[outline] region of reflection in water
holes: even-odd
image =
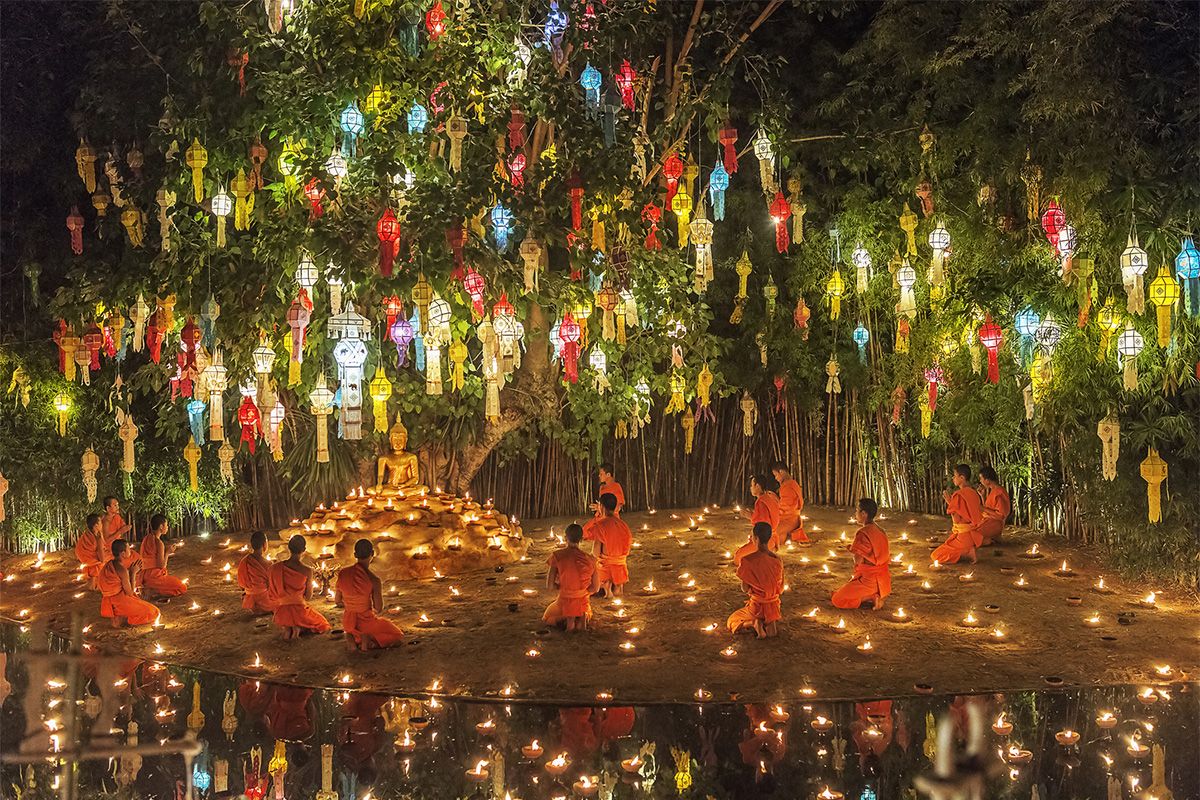
[[[942,743],[966,739],[970,704],[979,703],[987,718],[991,760],[986,797],[1103,798],[1197,797],[1200,780],[1196,744],[1200,715],[1193,683],[1027,692],[981,697],[918,697],[848,702],[782,696],[771,705],[722,703],[636,707],[570,707],[397,697],[355,691],[329,692],[211,674],[140,661],[85,663],[81,715],[85,733],[111,717],[104,707],[109,697],[118,742],[162,742],[196,730],[204,750],[191,769],[199,797],[287,798],[291,800],[430,798],[679,797],[914,798],[913,778],[929,769],[938,745],[934,718],[949,715]],[[131,787],[135,797],[174,798],[186,783],[182,756],[125,756],[80,764],[80,797]],[[30,669],[10,657],[6,674],[13,687],[0,712],[3,754],[16,753],[26,722]],[[5,763],[0,774],[0,795],[30,798],[55,796],[52,765],[21,766]],[[61,718],[64,679],[52,672],[38,677],[42,728]],[[30,646],[29,636],[7,626],[0,634],[4,652],[19,652]]]

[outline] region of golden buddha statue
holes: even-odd
[[[417,456],[406,451],[408,432],[398,417],[388,435],[392,452],[379,457],[377,464],[377,489],[382,492],[386,486],[397,493],[401,491],[418,492],[428,488],[420,484],[419,464]]]

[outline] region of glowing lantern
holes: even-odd
[[[463,285],[472,301],[472,308],[476,321],[484,315],[484,294],[486,286],[485,278],[472,267],[470,267],[463,279]]]
[[[261,425],[261,413],[250,396],[245,396],[237,411],[237,419],[241,427],[240,443],[247,443],[250,454],[255,454],[257,437],[262,434]]]
[[[718,141],[723,147],[723,156],[721,162],[724,171],[730,175],[737,172],[738,167],[736,143],[738,136],[738,132],[731,121],[726,121],[725,125],[718,130]]]
[[[434,292],[422,272],[412,290],[412,299],[417,308],[418,318],[418,333],[426,333],[429,329],[429,320],[430,308]]]
[[[642,220],[650,226],[644,241],[644,247],[648,250],[656,251],[661,250],[662,246],[660,241],[657,236],[658,226],[661,221],[662,215],[662,209],[652,203],[647,203],[643,208],[641,214]]]
[[[764,193],[768,193],[775,188],[774,173],[774,159],[775,155],[772,144],[764,130],[760,129],[755,139],[753,146],[754,152],[760,163],[760,181]]]
[[[560,9],[557,0],[551,0],[550,7],[543,28],[543,46],[547,48],[553,48],[556,55],[561,54],[561,38],[567,27],[569,20],[568,15]]]
[[[188,465],[189,477],[189,485],[192,492],[198,491],[198,464],[202,454],[201,449],[193,439],[189,439],[184,448],[184,458]]]
[[[365,118],[356,101],[351,100],[340,114],[340,126],[343,132],[342,149],[343,154],[348,157],[353,157],[357,150],[357,137],[364,131]]]
[[[244,169],[239,168],[238,172],[229,185],[235,199],[234,210],[234,228],[241,231],[248,230],[250,222],[250,216],[254,207],[254,200],[253,187],[250,179],[246,177]],[[167,228],[169,224],[163,226],[162,213],[160,211],[160,228]],[[216,198],[214,198],[214,213],[217,213],[215,205]],[[166,189],[159,189],[160,193],[165,193]],[[159,199],[169,199],[164,196]]]
[[[562,343],[562,358],[565,377],[568,382],[575,384],[578,380],[578,367],[579,343],[581,334],[580,326],[570,311],[565,313],[559,328],[559,337]]]
[[[860,243],[851,254],[851,260],[856,268],[856,292],[861,294],[866,292],[871,275],[872,260],[869,253]]]
[[[664,205],[670,208],[679,186],[679,181],[683,173],[683,161],[677,153],[672,152],[664,159],[662,171],[667,187]]]
[[[386,375],[384,371],[380,366],[376,371],[369,385],[369,390],[373,405],[374,431],[378,433],[386,433],[388,429],[387,403],[393,393],[393,385]]]
[[[191,171],[194,199],[197,204],[201,203],[204,197],[203,170],[208,162],[208,153],[195,137],[185,152],[185,162]]]
[[[520,150],[516,150],[509,155],[507,162],[509,176],[512,184],[515,189],[519,189],[523,187],[524,183],[523,173],[527,165],[527,160],[524,152]]]
[[[399,222],[389,207],[383,213],[377,223],[376,229],[379,242],[379,264],[380,272],[383,277],[391,277],[393,269],[394,260],[398,249],[401,235]]]
[[[340,432],[343,438],[349,440],[361,439],[363,384],[363,369],[367,356],[367,350],[363,340],[370,336],[370,323],[366,318],[356,312],[352,303],[347,303],[345,310],[328,321],[327,332],[330,337],[339,340],[332,353],[338,366],[341,413],[339,419]]]
[[[715,220],[724,220],[725,212],[725,191],[729,188],[730,177],[722,163],[718,162],[711,172],[709,179],[709,194],[712,201]]]
[[[578,231],[582,229],[582,198],[584,193],[582,178],[578,169],[572,171],[566,182],[570,199],[571,208],[572,226],[573,230]]]
[[[919,222],[917,215],[911,209],[906,202],[903,213],[899,216],[899,225],[906,235],[906,256],[914,256],[918,255],[915,240],[915,231]]]
[[[218,350],[213,353],[211,362],[201,375],[209,395],[208,401],[209,407],[209,441],[224,441],[225,437],[223,426],[223,393],[227,387],[227,371],[222,362],[222,352]]]
[[[306,252],[302,252],[295,275],[295,279],[299,292],[299,297],[310,310],[312,308],[311,293],[319,277],[319,272],[311,255]]]
[[[753,265],[745,249],[735,265],[735,270],[739,280],[738,291],[736,297],[742,299],[748,298],[748,278],[752,271]]]
[[[928,405],[931,413],[936,410],[939,384],[944,380],[944,373],[941,367],[935,364],[933,366],[924,370],[924,376],[928,386]]]
[[[192,434],[192,438],[198,446],[202,444],[204,440],[204,429],[203,420],[206,404],[202,400],[194,399],[187,403],[185,407],[188,417],[189,426]]]
[[[988,313],[983,325],[979,328],[978,333],[979,340],[987,350],[988,358],[988,381],[994,384],[999,383],[998,352],[1003,339],[1003,332],[1000,326],[994,322]]]
[[[258,383],[258,391],[261,395],[266,391],[267,385],[276,357],[276,352],[270,345],[265,333],[260,333],[260,344],[252,352],[251,356],[254,370]]]
[[[1168,475],[1168,467],[1155,448],[1149,447],[1147,457],[1140,465],[1140,475],[1147,483],[1148,507],[1148,521],[1154,525],[1162,520],[1161,505],[1161,485],[1166,479]]]
[[[520,245],[519,254],[523,264],[524,286],[526,292],[535,291],[538,287],[538,278],[543,253],[541,243],[531,235],[527,234]]]
[[[1062,332],[1060,324],[1054,319],[1052,315],[1048,315],[1046,319],[1041,322],[1035,333],[1035,339],[1039,347],[1047,352],[1052,354],[1055,348],[1061,339]]]
[[[610,283],[606,283],[596,295],[596,301],[602,312],[602,338],[607,341],[611,341],[616,337],[615,318],[615,311],[620,301],[620,296],[615,290]]]
[[[447,16],[443,8],[441,0],[435,0],[434,4],[428,10],[425,15],[425,22],[428,34],[431,41],[435,41],[446,32],[446,20]]]
[[[493,234],[497,249],[501,252],[507,251],[513,224],[513,215],[507,208],[498,203],[491,211],[490,216],[493,229]]]
[[[622,104],[630,111],[635,111],[634,89],[637,77],[636,73],[631,66],[630,62],[626,59],[613,77],[621,96]]]
[[[1100,347],[1096,356],[1100,362],[1105,360],[1112,337],[1121,326],[1122,321],[1120,313],[1116,309],[1111,295],[1105,302],[1098,315],[1098,321],[1101,331]]]
[[[70,233],[72,252],[76,255],[81,255],[83,251],[83,244],[82,233],[84,224],[84,220],[77,207],[73,204],[66,220],[66,226]]]
[[[916,306],[914,288],[916,281],[916,272],[905,257],[901,267],[896,270],[896,280],[900,290],[900,299],[895,311],[899,315],[905,316],[910,320],[916,317]]]
[[[1020,335],[1025,339],[1032,340],[1036,334],[1041,324],[1041,318],[1032,308],[1028,306],[1017,314],[1015,320],[1015,326]]]
[[[852,337],[858,348],[859,361],[866,364],[866,353],[865,349],[870,339],[870,334],[868,329],[860,321],[853,332]]]
[[[1061,261],[1060,268],[1060,272],[1066,272],[1069,268],[1071,257],[1076,249],[1077,241],[1077,235],[1074,227],[1068,224],[1064,224],[1060,231],[1057,239],[1056,248]]]
[[[1158,274],[1149,286],[1149,302],[1156,307],[1157,319],[1157,341],[1159,346],[1165,348],[1170,344],[1171,321],[1172,311],[1181,294],[1179,284],[1171,274],[1169,269],[1165,264],[1160,267]]]
[[[315,386],[309,396],[312,413],[317,417],[316,424],[316,462],[321,463],[329,463],[328,433],[326,417],[331,413],[333,408],[334,394],[327,386],[325,377],[323,373],[318,376]]]
[[[339,151],[334,149],[326,161],[324,166],[327,173],[335,179],[335,185],[340,185],[341,180],[348,174],[348,164],[344,155]]]
[[[283,456],[283,452],[281,438],[281,426],[286,417],[286,411],[281,402],[277,399],[275,405],[270,411],[269,420],[270,444],[273,460],[277,462],[282,460]]]
[[[287,313],[287,321],[291,331],[291,346],[288,385],[293,386],[299,383],[301,374],[301,366],[303,359],[303,349],[307,326],[311,317],[311,310],[299,297],[291,305]]]
[[[399,313],[388,328],[388,335],[390,339],[396,346],[398,367],[403,367],[407,365],[408,349],[414,338],[414,331],[411,322]]]
[[[122,454],[121,471],[126,472],[126,479],[135,469],[135,442],[138,436],[139,430],[133,420],[132,415],[118,410],[117,416],[119,420],[118,437],[122,442]]]
[[[341,313],[343,305],[343,283],[340,277],[333,273],[335,266],[331,260],[326,273],[326,281],[329,294],[330,310],[331,315],[336,315]]]
[[[1183,286],[1188,312],[1193,316],[1200,316],[1200,253],[1190,236],[1183,241],[1180,251],[1175,258],[1176,277]]]
[[[589,356],[589,366],[595,371],[595,386],[597,393],[603,395],[611,385],[607,377],[607,356],[597,343],[592,349]]]
[[[1140,333],[1127,320],[1125,329],[1117,339],[1117,348],[1123,371],[1123,385],[1126,391],[1136,391],[1138,383],[1137,359],[1144,347],[1144,340]]]
[[[232,212],[233,203],[231,198],[222,187],[211,199],[211,209],[217,221],[217,246],[223,249],[226,245],[226,217]]]
[[[1126,249],[1121,253],[1120,262],[1123,283],[1127,296],[1127,311],[1132,314],[1141,315],[1144,311],[1144,299],[1143,276],[1148,267],[1148,257],[1146,251],[1141,248],[1135,233],[1131,233],[1128,238]]]
[[[56,414],[57,422],[57,427],[60,437],[65,437],[68,417],[72,407],[71,397],[62,391],[53,397],[52,402],[52,406]]]
[[[427,109],[418,102],[415,102],[407,114],[407,126],[409,134],[420,134],[425,132],[428,123],[429,117]]]
[[[449,163],[451,171],[457,172],[461,169],[462,153],[462,145],[467,133],[467,124],[465,119],[458,115],[453,115],[446,121],[446,133],[450,142]]]
[[[578,83],[584,88],[588,115],[594,117],[598,114],[600,105],[600,88],[603,81],[601,74],[589,61],[582,72]]]
[[[941,286],[944,282],[944,265],[945,255],[950,245],[950,235],[940,220],[937,225],[930,233],[928,237],[929,244],[933,251],[933,257],[929,274],[929,281],[932,286]]]
[[[826,292],[830,306],[831,318],[835,320],[840,317],[841,305],[841,299],[845,292],[845,284],[840,272],[836,268],[826,283]]]
[[[431,335],[445,340],[449,338],[449,326],[452,314],[449,303],[440,297],[434,297],[429,305],[429,326]]]
[[[383,85],[377,83],[372,87],[364,101],[364,110],[366,114],[378,114],[389,98],[389,92]]]
[[[1041,218],[1041,225],[1045,235],[1051,246],[1057,249],[1061,230],[1066,223],[1065,213],[1059,205],[1056,199],[1052,199]]]
[[[769,207],[769,212],[776,231],[776,247],[778,252],[785,253],[790,243],[787,221],[791,214],[791,207],[781,191],[776,191],[775,196]]]

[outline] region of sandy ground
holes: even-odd
[[[73,611],[82,613],[88,640],[103,650],[222,672],[334,688],[347,673],[357,688],[415,694],[435,685],[443,693],[546,701],[589,702],[605,691],[634,704],[689,700],[701,687],[716,700],[770,701],[794,697],[805,686],[830,699],[912,695],[920,683],[939,693],[1046,687],[1048,675],[1079,685],[1151,680],[1155,665],[1169,664],[1180,674],[1200,675],[1200,608],[1193,597],[1161,593],[1153,610],[1138,603],[1155,586],[1127,584],[1104,572],[1098,558],[1058,541],[1038,541],[1045,558],[1022,558],[1033,539],[1008,530],[1009,543],[981,551],[979,565],[930,569],[928,553],[943,538],[944,518],[885,513],[880,521],[904,564],[893,564],[893,595],[883,611],[838,611],[829,604],[830,593],[849,577],[853,565],[837,537],[855,532],[847,509],[806,509],[813,546],[784,551],[787,589],[779,638],[763,641],[727,633],[724,620],[744,599],[725,553],[744,542],[749,526],[726,509],[709,513],[695,531],[688,530],[689,509],[627,515],[636,540],[624,604],[593,600],[598,627],[590,633],[568,634],[545,627],[540,616],[553,594],[544,588],[546,558],[567,520],[534,520],[524,526],[532,541],[527,561],[499,570],[384,585],[389,614],[408,633],[401,647],[367,654],[348,652],[338,629],[341,611],[324,598],[314,603],[335,625],[334,633],[283,643],[269,618],[249,618],[241,609],[237,584],[224,581],[223,565],[236,565],[243,542],[219,535],[188,540],[172,559],[171,572],[189,579],[190,594],[162,605],[164,627],[114,631],[99,614],[99,597],[74,579],[75,559],[71,551],[48,555],[39,569],[31,556],[4,562],[0,615],[67,633]],[[912,620],[904,625],[889,619],[900,606]],[[1074,572],[1072,578],[1054,575],[1065,558]],[[981,621],[977,629],[959,624],[970,611]],[[1121,611],[1135,611],[1132,625],[1117,624]],[[646,597],[641,588],[652,578],[658,593]],[[246,669],[260,654],[265,672]],[[1093,589],[1102,574],[1111,594]],[[1084,623],[1095,612],[1101,620],[1095,628]],[[1003,641],[991,637],[994,626],[1005,631]],[[910,562],[917,569],[913,576],[900,575]],[[417,624],[424,613],[432,623],[425,628]],[[1029,588],[1013,585],[1023,575]],[[872,651],[859,651],[869,637]],[[845,633],[834,628],[844,618]]]

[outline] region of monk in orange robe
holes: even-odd
[[[548,560],[547,589],[558,589],[558,598],[544,611],[543,622],[563,626],[568,631],[586,630],[592,615],[589,597],[599,589],[599,574],[597,561],[593,556],[582,551],[579,546],[583,538],[583,528],[575,523],[566,526],[566,545],[552,553]]]
[[[168,573],[167,562],[174,547],[168,550],[161,539],[168,531],[168,522],[165,515],[157,514],[151,518],[150,529],[143,539],[140,548],[142,564],[141,581],[143,587],[152,591],[162,597],[176,597],[186,593],[187,587],[184,582]]]
[[[75,553],[81,564],[81,570],[87,578],[91,579],[93,588],[95,584],[95,578],[103,567],[105,562],[103,547],[103,531],[101,514],[90,514],[86,520],[86,528],[78,537],[75,544]]]
[[[960,464],[955,467],[953,480],[957,491],[952,493],[948,490],[943,493],[946,501],[947,513],[951,516],[952,526],[951,534],[945,543],[932,552],[931,559],[941,564],[954,564],[965,556],[972,564],[977,562],[976,548],[983,542],[978,529],[982,518],[982,503],[979,493],[970,485],[971,473],[970,465]]]
[[[764,522],[770,525],[773,533],[770,544],[772,550],[778,550],[780,539],[776,533],[780,528],[780,499],[771,488],[773,484],[769,478],[762,474],[754,474],[750,480],[750,491],[755,500],[753,509],[743,509],[741,513],[742,517],[749,520],[753,526],[760,522]]]
[[[611,463],[605,462],[598,468],[598,475],[600,482],[600,498],[605,494],[612,494],[616,499],[615,515],[619,517],[621,509],[625,506],[625,498],[622,486],[616,481],[613,472],[613,467]],[[595,502],[590,506],[598,518],[602,515],[601,502]]]
[[[359,539],[354,545],[354,553],[357,563],[341,569],[336,580],[335,601],[344,606],[343,627],[346,633],[359,650],[386,648],[400,643],[404,632],[391,622],[375,615],[383,610],[382,587],[380,579],[370,570],[369,565],[374,555],[373,543],[366,539]]]
[[[113,556],[98,573],[96,581],[102,596],[101,605],[101,616],[112,619],[112,627],[120,627],[125,624],[134,625],[152,624],[159,616],[159,610],[153,605],[136,596],[130,578],[128,568],[131,554],[125,540],[117,538],[110,545]]]
[[[792,476],[785,463],[781,461],[775,463],[772,468],[772,474],[779,486],[780,522],[776,537],[779,542],[791,541],[806,545],[811,543],[805,532],[801,515],[804,505],[803,493],[800,485]]]
[[[605,493],[600,498],[601,515],[583,525],[584,539],[596,542],[593,552],[599,559],[597,570],[600,591],[609,597],[622,595],[623,585],[629,581],[627,558],[632,546],[632,534],[628,526],[616,515],[617,499],[612,493]]]
[[[111,559],[111,543],[119,538],[123,538],[133,529],[120,514],[119,500],[113,496],[106,496],[103,501],[104,515],[102,521],[102,541],[103,553],[105,562]]]
[[[784,584],[782,559],[769,549],[773,531],[766,522],[755,523],[753,533],[757,546],[757,550],[742,558],[737,568],[737,575],[742,581],[742,588],[749,597],[745,606],[731,614],[727,622],[728,629],[735,634],[744,629],[753,629],[759,639],[777,636],[777,623],[781,618],[781,606],[780,599]]]
[[[982,545],[989,545],[999,542],[1007,519],[1011,511],[1012,505],[1010,496],[998,481],[998,475],[991,466],[982,466],[979,471],[980,482],[988,491],[983,510],[983,517],[979,530]]]
[[[860,527],[848,549],[854,557],[854,578],[833,593],[832,604],[839,609],[857,609],[864,600],[872,600],[874,610],[881,610],[884,600],[891,592],[891,584],[889,568],[890,558],[888,541],[885,532],[874,523],[878,510],[877,502],[871,498],[859,499],[855,517]]]
[[[310,607],[307,602],[311,597],[312,570],[301,562],[300,555],[306,550],[306,542],[303,536],[295,535],[288,542],[290,557],[285,561],[274,564],[270,569],[268,581],[270,599],[275,602],[274,623],[282,628],[282,639],[291,640],[298,638],[302,632],[324,633],[330,630],[331,625],[320,613]]]
[[[267,537],[263,531],[255,531],[250,538],[251,552],[244,556],[238,564],[237,581],[243,592],[242,601],[242,608],[256,615],[260,615],[274,612],[277,604],[270,598],[269,585],[269,576],[271,565],[263,555]]]

